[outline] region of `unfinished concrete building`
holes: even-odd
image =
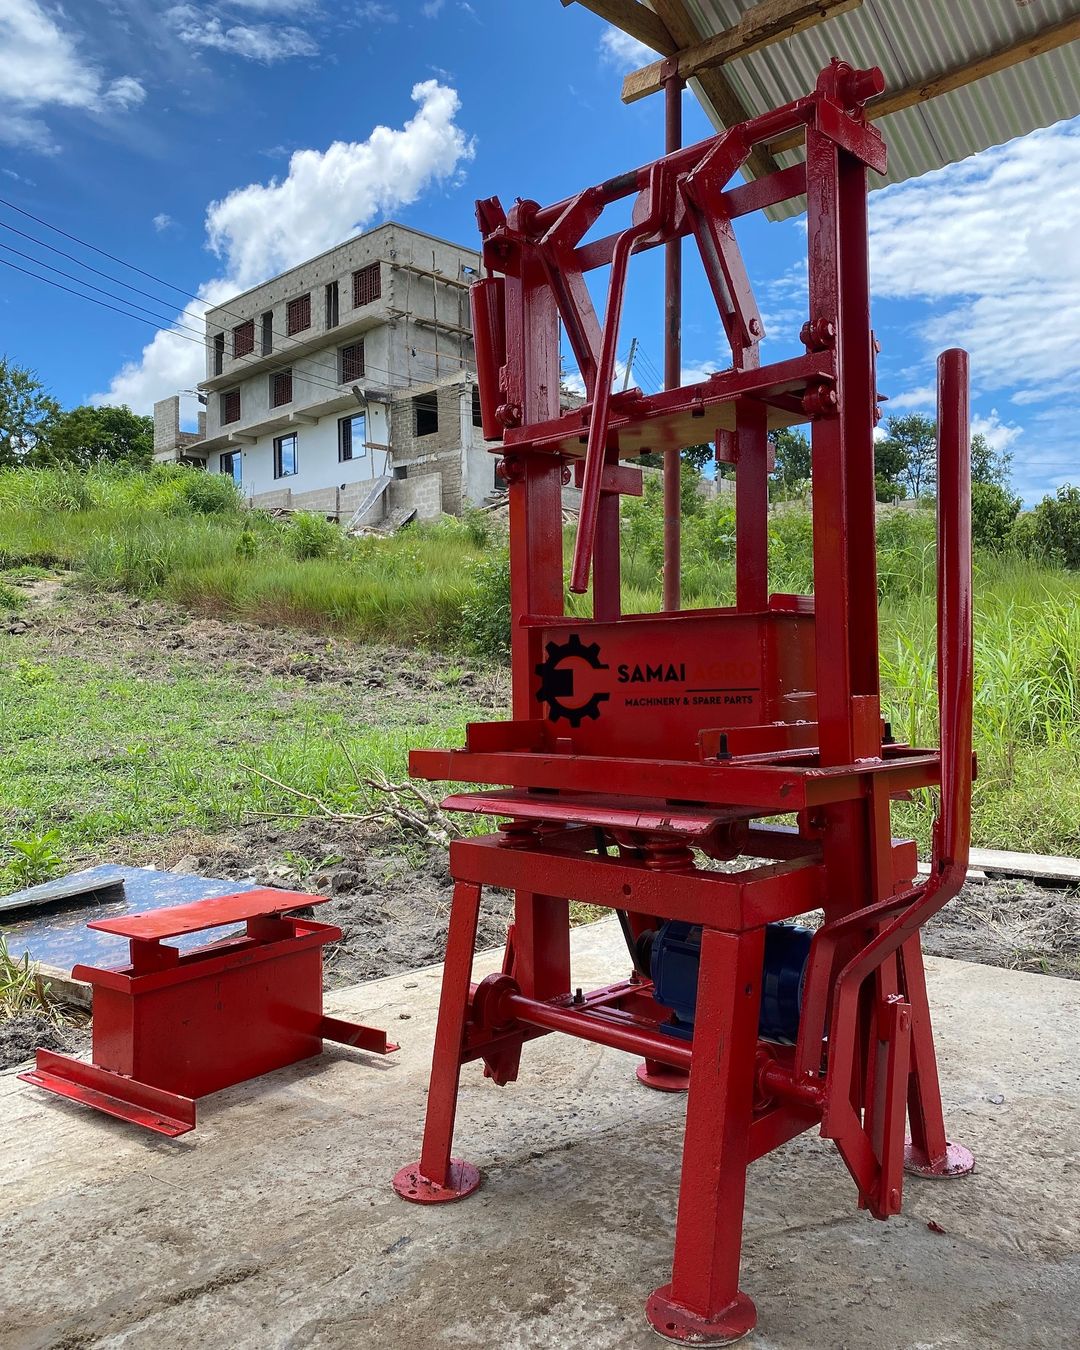
[[[208,471],[232,476],[252,506],[316,510],[369,525],[413,515],[423,519],[483,501],[495,486],[495,460],[481,438],[467,291],[481,264],[476,252],[390,221],[206,312],[207,374],[199,387],[206,404],[203,434],[181,432],[176,398],[155,405],[155,459],[202,463]]]

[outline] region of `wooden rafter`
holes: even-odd
[[[760,0],[757,4],[743,14],[737,23],[719,33],[681,49],[675,56],[680,76],[685,79],[700,77],[707,70],[739,58],[812,27],[830,18],[859,7],[863,0]],[[625,76],[622,92],[623,101],[629,103],[660,91],[663,84],[662,62],[656,62]]]
[[[727,128],[749,119],[750,114],[724,73],[716,66],[701,71],[697,78],[702,92],[711,104],[722,124]],[[674,52],[693,46],[702,39],[683,0],[652,0],[653,7],[663,22],[675,44]],[[755,147],[748,158],[747,167],[753,177],[761,177],[778,170],[779,166],[771,152],[764,147]]]
[[[681,50],[699,43],[701,38],[682,0],[652,0],[651,10],[636,0],[560,0],[564,8],[576,2],[665,56],[674,56]],[[711,104],[723,125],[729,127],[749,119],[749,113],[722,71],[716,67],[703,69],[696,77],[702,92]],[[753,177],[761,177],[778,169],[777,161],[765,147],[756,147],[748,158],[747,168]]]
[[[1045,54],[1080,38],[1080,16],[1074,16],[1048,26],[1036,34],[1010,43],[930,80],[921,81],[887,93],[866,106],[867,118],[877,120],[964,87],[980,79],[1003,71],[1034,57]],[[797,147],[802,143],[801,133],[771,142],[769,148],[774,155]]]
[[[665,24],[655,13],[636,0],[576,0],[581,5],[646,45],[666,56],[674,54],[678,48]],[[574,4],[575,0],[560,0],[564,8]]]

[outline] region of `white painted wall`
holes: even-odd
[[[361,457],[355,444],[352,461],[338,462],[338,423],[343,414],[331,414],[322,418],[314,425],[297,424],[287,430],[297,436],[297,474],[281,478],[274,478],[274,435],[262,435],[255,444],[235,447],[242,455],[240,488],[245,497],[290,488],[297,493],[343,486],[380,477],[387,472],[387,451],[369,446]],[[367,440],[383,446],[388,443],[387,408],[383,405],[370,404],[367,408]],[[221,461],[226,452],[212,452],[208,467],[211,472],[222,472]]]

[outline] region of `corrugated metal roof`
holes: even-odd
[[[859,67],[878,65],[886,76],[887,92],[932,80],[1080,12],[1076,0],[880,0],[867,0],[858,8],[721,67],[752,116],[802,96],[813,87],[820,69],[835,55]],[[877,121],[888,145],[889,171],[875,186],[912,178],[1028,132],[1080,114],[1080,42],[1074,42]],[[730,28],[755,0],[686,0],[702,38]],[[691,82],[704,109],[718,127],[722,125],[695,83]],[[798,161],[802,152],[787,152],[776,157],[783,166]]]

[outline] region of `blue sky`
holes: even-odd
[[[197,329],[200,309],[388,217],[464,243],[475,241],[475,197],[554,199],[660,153],[662,109],[655,99],[623,107],[618,97],[621,74],[647,55],[587,11],[552,0],[220,0],[214,4],[143,0],[3,0],[0,15],[0,197],[181,288],[125,273],[0,204],[0,222],[36,235],[153,294],[128,296],[170,325],[193,293],[184,321]],[[1064,481],[1080,481],[1080,230],[1080,123],[1078,119],[872,197],[875,324],[883,345],[878,383],[893,398],[886,411],[932,410],[933,355],[954,342],[973,351],[975,427],[1014,455],[1014,484],[1029,502]],[[0,266],[0,351],[35,370],[66,405],[104,396],[140,409],[199,378],[202,350]],[[740,237],[770,335],[765,360],[795,349],[803,314],[803,223],[741,222]],[[644,355],[634,379],[651,388],[661,363],[659,258],[641,264],[628,302],[620,348],[637,335]],[[687,269],[684,361],[689,373],[726,365],[714,311],[692,263]],[[15,248],[75,273],[79,267],[0,227],[0,260],[37,270]],[[689,94],[685,103],[686,138],[702,138],[712,130]],[[110,292],[123,293],[111,280],[87,277]]]

